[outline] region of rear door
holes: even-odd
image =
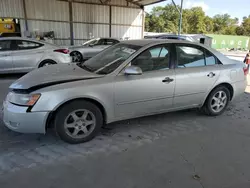
[[[44,45],[40,43],[26,40],[15,40],[15,48],[12,52],[13,60],[13,70],[16,72],[26,72],[30,71],[36,67],[38,62],[41,60],[44,54],[44,48],[42,48]]]
[[[13,41],[9,40],[0,40],[0,73],[11,72],[13,71],[13,65],[11,53],[11,45],[12,47],[11,42]]]
[[[174,107],[178,108],[182,108],[200,105],[203,101],[205,97],[207,92],[212,88],[219,76],[220,72],[220,68],[219,68],[217,59],[208,51],[202,47],[197,45],[183,44],[175,44],[176,56],[176,66],[175,70],[176,76],[176,85],[174,97]]]

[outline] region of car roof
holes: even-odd
[[[96,40],[105,39],[110,39],[119,41],[119,39],[118,38],[104,37],[100,37],[96,38],[90,39],[91,40],[98,39]]]
[[[0,40],[30,40],[30,38],[18,37],[1,37]]]
[[[31,38],[19,37],[2,37],[1,39],[0,37],[0,41],[3,40],[23,40],[37,42],[43,43],[45,42],[41,41]]]
[[[143,39],[139,40],[131,40],[123,41],[120,43],[127,44],[135,45],[143,47],[149,45],[166,44],[170,43],[171,44],[176,44],[174,43],[181,44],[188,44],[198,46],[200,46],[208,50],[218,58],[224,64],[230,64],[234,62],[230,60],[230,59],[218,51],[208,46],[204,45],[200,43],[192,42],[185,40],[167,39]]]
[[[122,41],[121,43],[129,44],[134,45],[141,46],[145,46],[150,44],[154,44],[169,43],[179,43],[192,44],[198,45],[200,44],[191,42],[187,41],[184,41],[172,39],[141,39],[139,40],[130,40]]]
[[[24,40],[33,42],[37,42],[45,45],[57,46],[58,45],[54,44],[44,41],[38,40],[32,38],[20,37],[2,37],[1,39],[0,37],[0,41],[3,40]]]

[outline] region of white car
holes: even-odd
[[[69,54],[69,50],[56,45],[41,41],[34,40],[26,38],[16,37],[9,37],[5,38],[0,38],[0,73],[25,73],[37,68],[53,64],[66,63],[71,63],[72,59]]]
[[[87,60],[96,55],[100,52],[109,47],[120,42],[119,40],[112,38],[96,38],[88,41],[79,46],[73,46],[69,48],[71,52],[70,53],[70,54],[72,57],[73,62],[82,62]]]

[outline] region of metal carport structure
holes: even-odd
[[[63,45],[77,44],[87,40],[93,37],[107,37],[124,38],[128,37],[132,39],[142,38],[144,31],[144,6],[163,1],[164,0],[2,0],[0,3],[0,18],[15,18],[20,20],[21,32],[23,36],[33,32],[42,32],[55,31],[55,43]]]

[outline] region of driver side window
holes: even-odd
[[[169,69],[169,59],[170,61],[169,54],[169,47],[164,45],[160,45],[160,46],[151,47],[143,52],[134,59],[132,60],[131,65],[137,66],[141,68],[143,72],[151,71],[164,70]]]

